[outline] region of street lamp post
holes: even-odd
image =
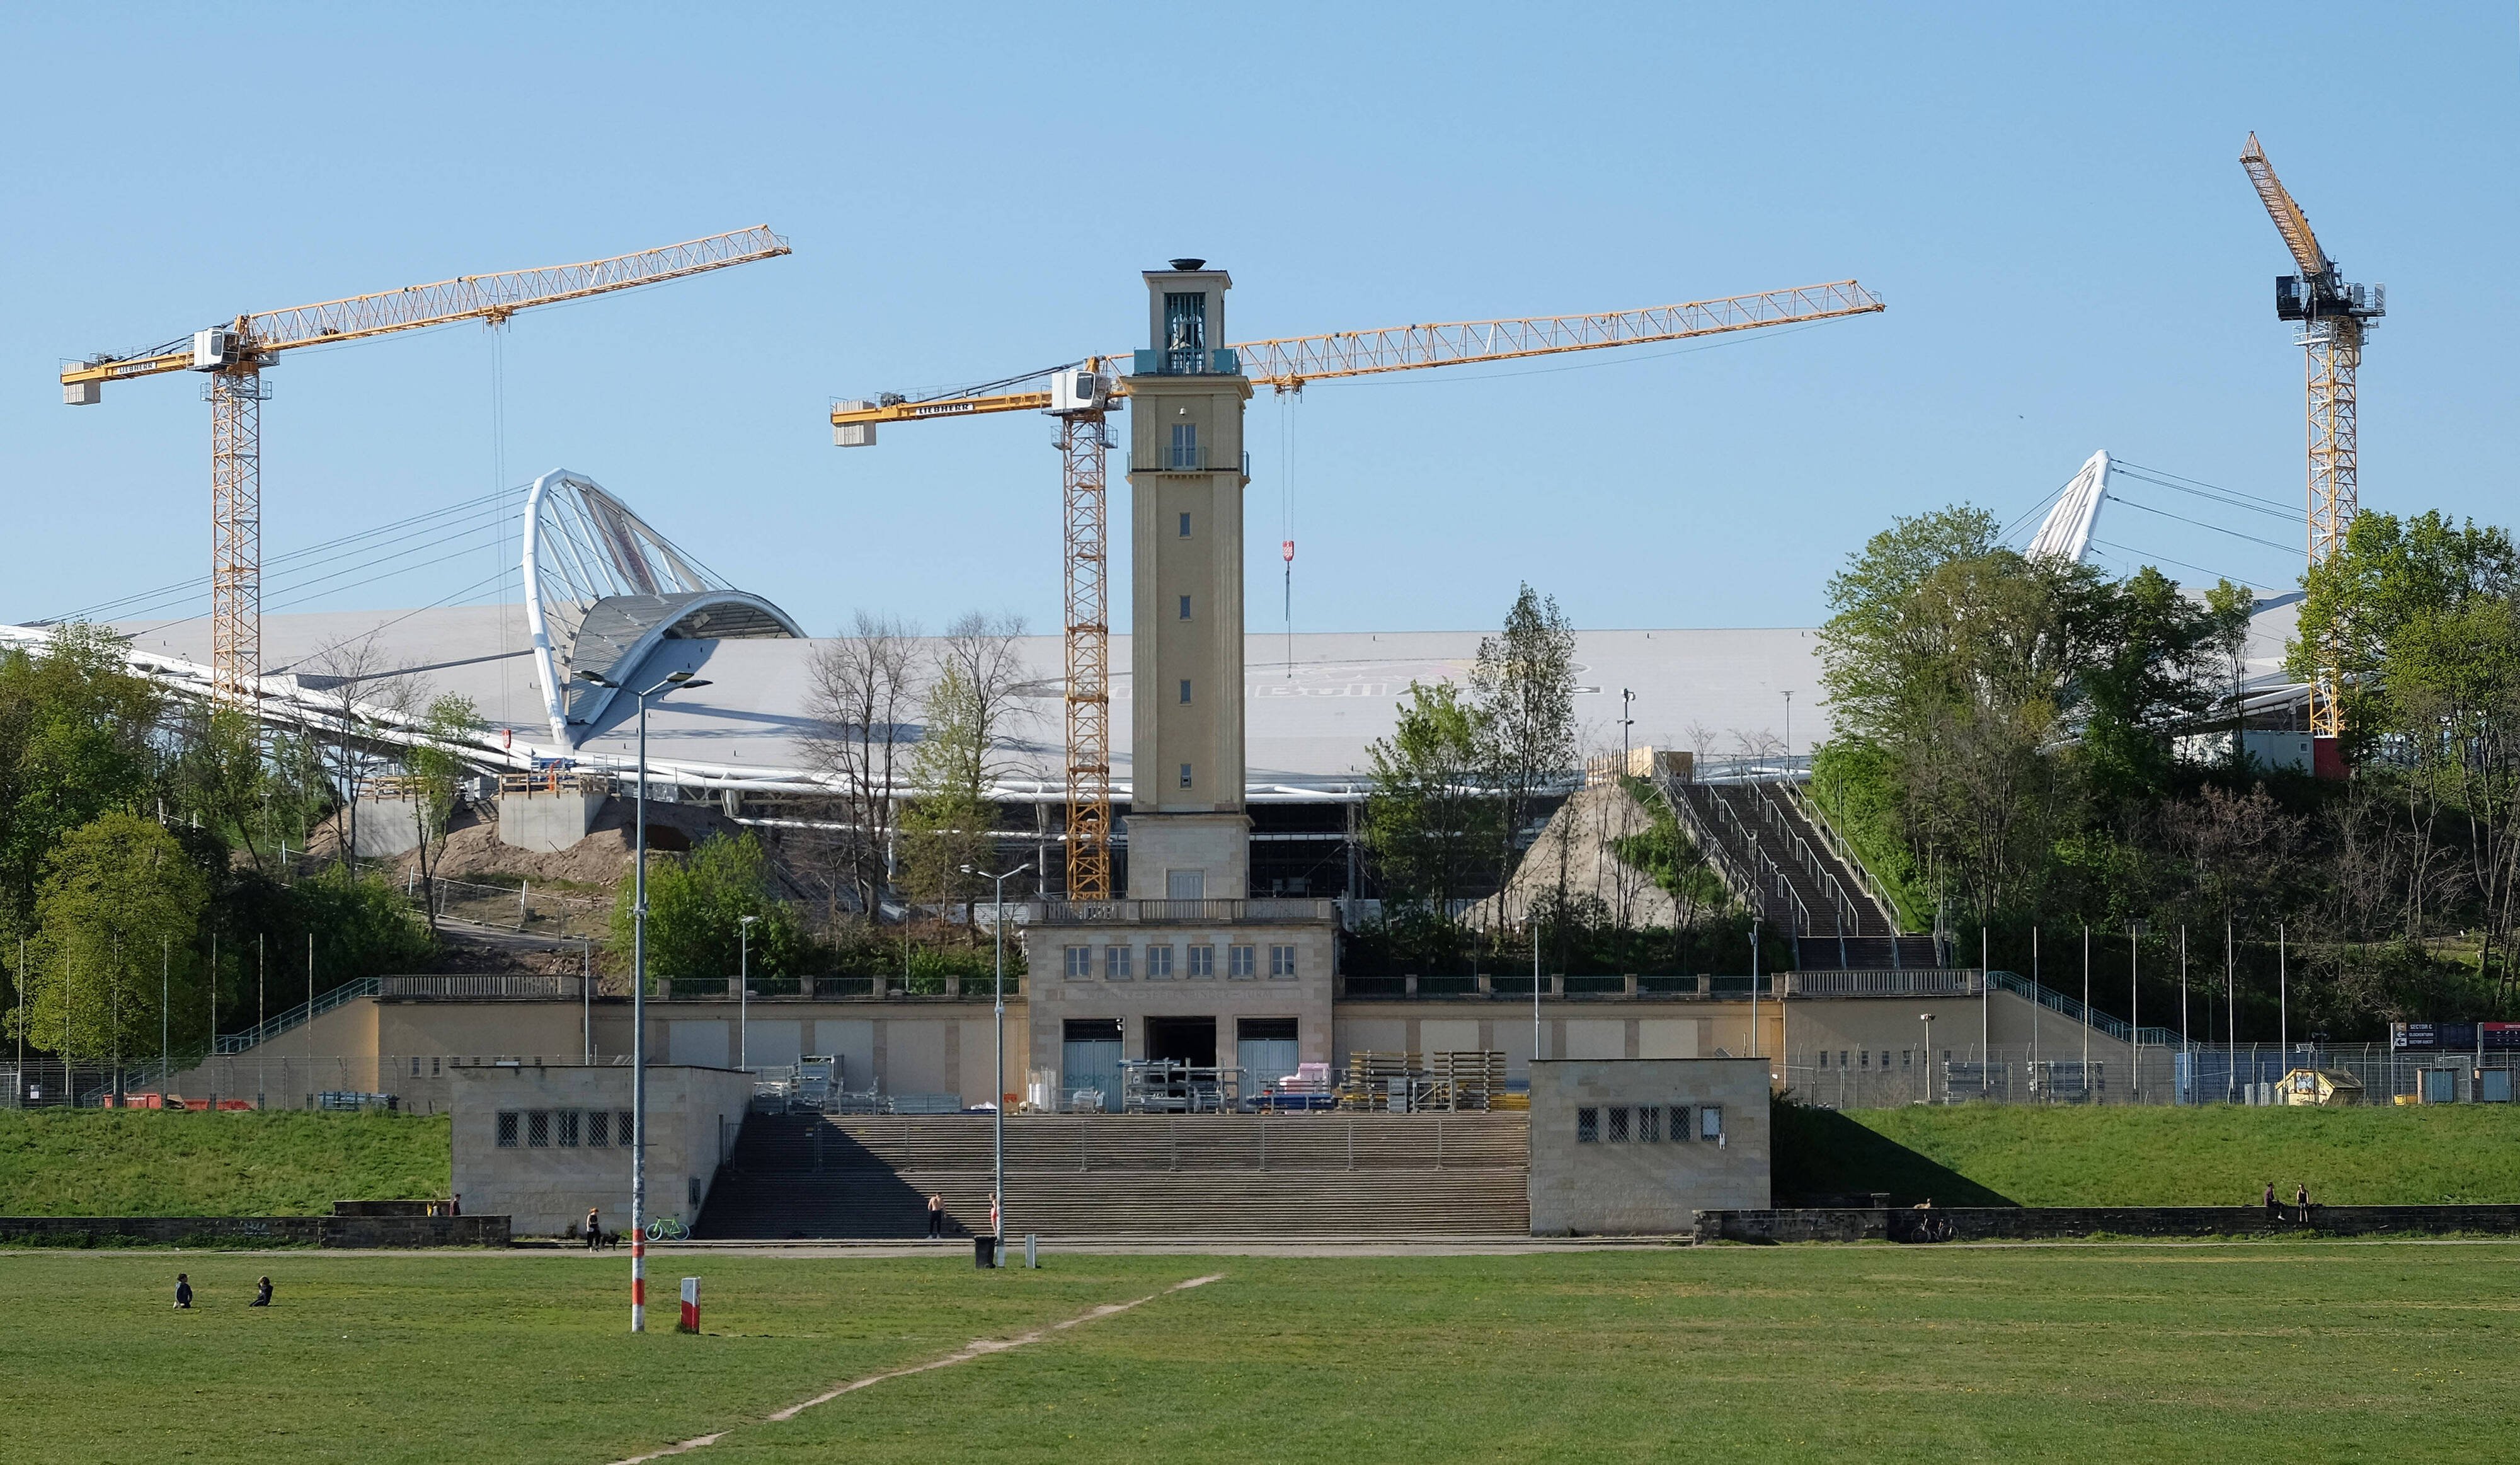
[[[1931,1024],[1936,1020],[1933,1013],[1922,1013],[1919,1020],[1923,1024],[1924,1045],[1920,1057],[1924,1089],[1924,1101],[1930,1104],[1932,1097],[1931,1069],[1932,1054]]]
[[[748,1070],[748,940],[749,927],[760,919],[759,915],[747,914],[740,918],[739,1030],[739,1068]]]
[[[634,860],[633,1045],[633,1106],[631,1218],[632,1265],[632,1333],[645,1332],[645,1235],[646,1182],[645,1160],[646,1031],[645,1025],[645,926],[648,910],[645,895],[647,752],[648,710],[650,698],[675,690],[705,686],[711,683],[684,669],[670,674],[648,689],[633,692],[637,705],[637,740]],[[631,690],[582,668],[575,675],[591,684],[615,690]]]
[[[1005,1032],[1004,947],[1004,881],[1031,868],[1030,861],[994,875],[967,864],[959,867],[963,873],[991,881],[995,888],[994,902],[995,961],[996,1088],[992,1099],[993,1133],[993,1186],[991,1218],[996,1265],[1005,1265],[1003,1212],[1004,1187]]]

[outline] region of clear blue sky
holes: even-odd
[[[793,257],[517,319],[506,340],[506,478],[564,465],[595,477],[714,566],[828,631],[861,605],[938,621],[973,607],[1058,621],[1057,461],[1046,420],[1011,417],[889,430],[874,451],[830,446],[830,397],[979,380],[1137,343],[1144,266],[1197,253],[1234,271],[1233,337],[1642,305],[1856,276],[1889,298],[1888,314],[1676,354],[1664,348],[1312,389],[1291,424],[1298,630],[1489,626],[1526,577],[1587,626],[1814,624],[1827,572],[1892,515],[1968,498],[2011,517],[2095,450],[2293,504],[2301,494],[2301,363],[2269,283],[2287,259],[2234,159],[2253,127],[2350,278],[2391,288],[2362,378],[2363,504],[2513,520],[2516,13],[2498,5],[1950,7],[1923,21],[1869,7],[21,7],[8,13],[0,448],[11,528],[0,618],[25,620],[204,572],[207,414],[189,376],[122,385],[92,409],[58,405],[63,359],[155,343],[230,315],[459,274],[591,257],[767,220],[793,240]],[[479,495],[496,483],[489,342],[472,326],[283,359],[265,420],[266,554]],[[1277,628],[1282,409],[1264,394],[1252,411],[1251,622]],[[2298,572],[2289,553],[2131,512],[2103,536],[2270,584]],[[419,605],[498,570],[487,541],[469,558],[322,603],[338,609]],[[2198,516],[2291,546],[2299,527],[2211,509]]]

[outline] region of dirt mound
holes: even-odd
[[[442,878],[453,880],[504,877],[609,891],[630,876],[634,850],[634,806],[624,800],[608,799],[586,837],[566,849],[547,852],[515,847],[499,841],[495,805],[466,805],[454,819],[435,872]],[[649,803],[648,809],[649,845],[652,853],[685,850],[714,835],[740,833],[742,827],[708,805]],[[415,856],[405,853],[387,865],[398,876],[409,873]],[[320,854],[329,839],[317,841]]]

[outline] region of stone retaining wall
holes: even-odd
[[[0,1244],[88,1247],[122,1245],[229,1245],[312,1246],[329,1249],[426,1248],[457,1246],[509,1247],[510,1219],[505,1215],[466,1216],[327,1216],[252,1217],[0,1217]]]
[[[2176,1238],[2238,1235],[2261,1236],[2474,1232],[2520,1235],[2520,1205],[2438,1205],[2434,1206],[2314,1206],[2306,1223],[2290,1206],[2272,1213],[2260,1207],[2182,1207],[1836,1209],[1698,1211],[1695,1214],[1697,1240],[1757,1243],[1885,1241],[1907,1242],[2067,1239],[2100,1235]]]

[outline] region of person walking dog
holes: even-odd
[[[598,1208],[590,1207],[586,1219],[586,1249],[591,1250],[599,1249],[601,1243],[602,1232]]]

